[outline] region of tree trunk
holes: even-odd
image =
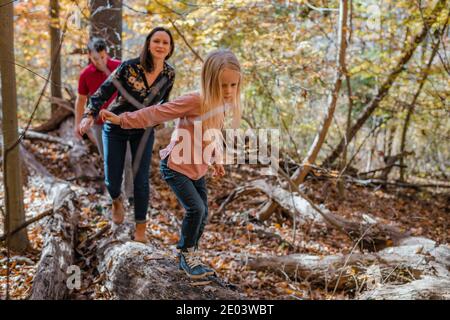
[[[38,264],[36,273],[34,277],[31,298],[33,300],[54,300],[66,298],[69,291],[67,283],[69,267],[74,264],[74,248],[76,241],[77,226],[79,217],[76,202],[77,196],[71,189],[70,184],[60,180],[51,175],[44,166],[37,161],[32,154],[21,146],[21,155],[25,159],[27,164],[36,174],[42,178],[47,197],[51,199],[53,203],[53,214],[47,218],[44,229],[45,231],[43,245],[40,260]]]
[[[389,157],[392,155],[393,151],[393,146],[397,128],[395,124],[395,123],[389,127],[388,135],[387,146],[385,154],[385,156]]]
[[[2,102],[0,98],[0,132],[2,132],[2,134],[0,137],[0,150],[2,150],[1,154],[0,155],[0,163],[3,167],[3,113]],[[0,71],[0,80],[1,78],[1,69]]]
[[[33,141],[33,140],[48,141],[46,142],[57,143],[71,148],[75,147],[73,141],[63,139],[56,136],[52,136],[47,134],[42,133],[33,131],[31,130],[27,130],[25,134],[24,139],[27,139]],[[20,134],[24,133],[24,132],[21,128],[20,130]]]
[[[160,250],[151,244],[144,245],[130,240],[134,227],[134,223],[126,222],[115,229],[111,237],[106,238],[98,244],[97,256],[100,262],[98,268],[100,273],[105,275],[105,286],[117,299],[124,300],[159,299],[180,299],[184,300],[201,299],[220,299],[235,300],[241,297],[239,292],[232,290],[232,286],[226,284],[214,276],[195,282],[190,281],[184,272],[179,270],[175,255],[166,250]]]
[[[362,294],[361,298],[367,299],[379,297],[378,289],[371,291],[370,284],[374,287],[389,289],[383,298],[403,298],[395,296],[395,292],[405,286],[399,283],[393,284],[395,278],[403,273],[409,274],[415,281],[408,283],[413,299],[421,298],[420,289],[441,294],[441,298],[450,299],[450,290],[442,290],[440,285],[438,290],[435,283],[425,282],[431,278],[439,279],[447,285],[450,281],[450,273],[448,269],[450,265],[450,247],[446,245],[437,245],[434,241],[425,238],[411,237],[402,240],[398,246],[386,248],[376,253],[368,253],[352,252],[346,255],[317,256],[305,254],[294,254],[286,256],[271,256],[255,258],[249,261],[249,267],[256,270],[270,270],[288,275],[295,279],[306,279],[310,283],[317,286],[324,286],[328,289],[353,289],[357,287],[370,290]],[[424,280],[426,285],[418,288],[415,282]],[[425,294],[422,298],[426,298]]]
[[[120,60],[122,56],[122,0],[91,0],[89,1],[91,15],[90,20],[90,37],[99,37],[104,38],[108,46],[110,56]]]
[[[377,130],[375,130],[373,137],[373,139],[372,146],[369,146],[369,149],[367,153],[367,160],[366,164],[365,171],[370,171],[372,167],[373,164],[372,163],[374,155],[376,150],[377,144],[377,136],[378,138]],[[375,123],[374,126],[376,125]]]
[[[347,33],[348,29],[347,25],[348,15],[348,0],[340,0],[340,7],[338,37],[339,49],[338,54],[334,87],[329,97],[329,101],[327,113],[324,118],[321,127],[312,144],[305,159],[302,164],[293,174],[292,179],[296,185],[302,184],[310,171],[312,166],[315,162],[320,151],[333,119],[334,112],[336,107],[342,83],[342,76],[347,73],[345,61],[345,57],[347,45]],[[259,217],[265,220],[276,210],[277,205],[270,201],[269,201],[257,215]]]
[[[76,235],[78,219],[78,211],[74,206],[74,202],[77,197],[71,189],[69,184],[57,181],[46,185],[46,192],[48,197],[52,199],[54,204],[53,208],[54,212],[47,220],[44,227],[46,231],[41,256],[33,282],[31,300],[57,300],[66,298],[69,291],[67,283],[69,267],[74,264],[74,247],[76,243]]]
[[[362,127],[372,114],[376,110],[383,99],[388,93],[393,83],[401,72],[403,71],[404,67],[409,61],[418,45],[424,40],[431,25],[436,21],[437,17],[446,5],[446,0],[439,0],[435,6],[430,16],[425,18],[425,24],[420,33],[413,38],[410,44],[402,54],[396,67],[391,72],[384,83],[382,84],[374,98],[371,100],[350,130],[350,135],[347,141],[347,143],[353,139],[356,134]],[[338,145],[326,159],[324,162],[324,166],[329,166],[339,157],[343,150],[346,142],[344,137]]]
[[[412,115],[413,115],[415,107],[417,100],[428,77],[431,66],[439,48],[440,42],[440,35],[436,40],[436,41],[433,45],[431,54],[428,62],[426,66],[422,71],[422,77],[420,81],[419,86],[410,104],[409,104],[407,113],[402,131],[401,139],[400,152],[402,154],[404,153],[405,149],[407,133]],[[404,175],[404,157],[400,157],[400,181],[405,182]],[[444,31],[446,28],[446,24],[442,30]],[[447,24],[448,22],[448,16],[447,18]]]
[[[336,72],[334,88],[331,95],[329,97],[329,104],[327,113],[323,121],[323,123],[314,141],[309,150],[306,158],[298,169],[294,173],[292,179],[296,185],[300,185],[304,180],[311,169],[310,165],[314,164],[327,134],[332,121],[339,95],[342,83],[342,76],[347,73],[345,59],[347,44],[347,36],[348,0],[340,0],[339,31],[338,37],[339,49],[337,60]]]
[[[353,109],[353,102],[352,97],[353,95],[350,81],[350,77],[346,73],[346,80],[348,100],[349,106],[348,105],[346,124],[346,133],[345,131],[346,142],[344,148],[340,166],[341,175],[345,174],[347,163],[348,144],[348,139],[351,126],[351,117]],[[341,199],[344,198],[345,191],[343,179],[338,179],[338,192]]]
[[[59,19],[59,0],[50,0],[49,10],[50,12],[50,48],[51,68],[52,72],[51,77],[51,97],[62,98],[61,64],[60,53],[58,49],[61,39]],[[51,110],[52,116],[60,109],[59,105],[55,103],[51,103]]]
[[[5,234],[15,229],[25,221],[21,172],[19,153],[19,147],[17,144],[13,149],[8,150],[18,139],[17,101],[16,90],[15,67],[14,63],[15,59],[14,54],[13,3],[7,0],[0,0],[0,59],[1,81],[1,89],[3,105],[2,125],[3,141],[3,169],[5,192],[5,198],[6,220],[4,232]],[[24,229],[8,238],[8,245],[13,251],[23,252],[28,247],[29,243],[27,235],[27,230]]]
[[[94,178],[98,178],[98,170],[87,155],[91,154],[88,147],[86,144],[82,143],[75,138],[73,134],[73,128],[74,122],[72,118],[67,118],[61,125],[59,130],[59,134],[60,138],[64,140],[69,144],[73,146],[68,153],[69,161],[73,170],[75,178],[83,177]]]
[[[450,300],[450,280],[445,278],[444,279],[430,276],[426,276],[421,279],[413,281],[409,283],[401,285],[386,285],[366,292],[357,298],[360,300]]]

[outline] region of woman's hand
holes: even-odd
[[[105,122],[109,122],[116,125],[120,125],[120,117],[111,112],[104,109],[100,111],[100,115],[101,119]]]
[[[225,170],[223,166],[224,165],[218,164],[213,164],[212,166],[213,174],[212,172],[213,177],[221,177],[225,175]]]
[[[93,125],[94,124],[94,120],[92,116],[89,116],[82,119],[79,125],[79,130],[80,136],[82,136],[88,132]]]
[[[74,126],[74,130],[73,128],[74,132],[73,133],[75,138],[79,140],[83,139],[82,138],[82,136],[80,134],[80,123],[77,123],[75,120]]]

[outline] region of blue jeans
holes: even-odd
[[[169,168],[167,164],[168,158],[167,156],[165,159],[161,160],[160,167],[161,174],[163,178],[168,184],[186,211],[182,224],[180,238],[176,248],[181,249],[181,250],[198,246],[198,242],[204,230],[206,223],[208,214],[207,191],[205,178],[203,177],[197,180],[193,180],[183,174]]]
[[[134,162],[138,147],[144,131],[143,129],[123,129],[119,126],[110,124],[104,124],[102,134],[104,150],[105,183],[108,191],[112,199],[118,198],[121,194],[121,185],[127,146],[128,140],[131,148],[132,160]],[[136,223],[143,223],[147,221],[147,214],[149,202],[149,175],[152,152],[154,141],[154,131],[152,130],[144,149],[138,170],[133,182],[134,188],[134,210]]]
[[[128,143],[125,159],[125,172],[123,177],[124,181],[122,185],[122,189],[124,192],[127,198],[134,197],[133,192],[133,187],[132,183],[133,179],[131,149]],[[102,137],[103,125],[98,124],[94,124],[91,131],[96,142],[98,150],[103,160],[104,158],[103,139]]]

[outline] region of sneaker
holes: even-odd
[[[187,251],[180,251],[179,256],[179,266],[180,270],[184,270],[187,275],[192,279],[200,279],[210,275],[216,274],[214,271],[203,264],[200,259],[197,252],[192,249],[188,249]]]

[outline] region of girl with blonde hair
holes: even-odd
[[[198,244],[203,232],[208,217],[207,190],[205,176],[210,164],[213,169],[213,176],[221,176],[225,175],[222,152],[223,140],[221,132],[228,114],[231,113],[233,127],[237,128],[240,120],[240,102],[241,68],[236,56],[230,50],[216,50],[208,55],[202,68],[200,93],[195,92],[184,95],[170,102],[145,108],[135,112],[128,112],[117,115],[105,110],[100,112],[103,120],[119,125],[123,128],[146,128],[169,120],[178,119],[170,144],[160,152],[161,160],[160,170],[163,178],[168,184],[186,211],[183,220],[178,244],[179,254],[179,266],[190,278],[197,279],[211,275],[215,272],[200,261],[198,253]],[[210,139],[214,135],[214,140]]]

